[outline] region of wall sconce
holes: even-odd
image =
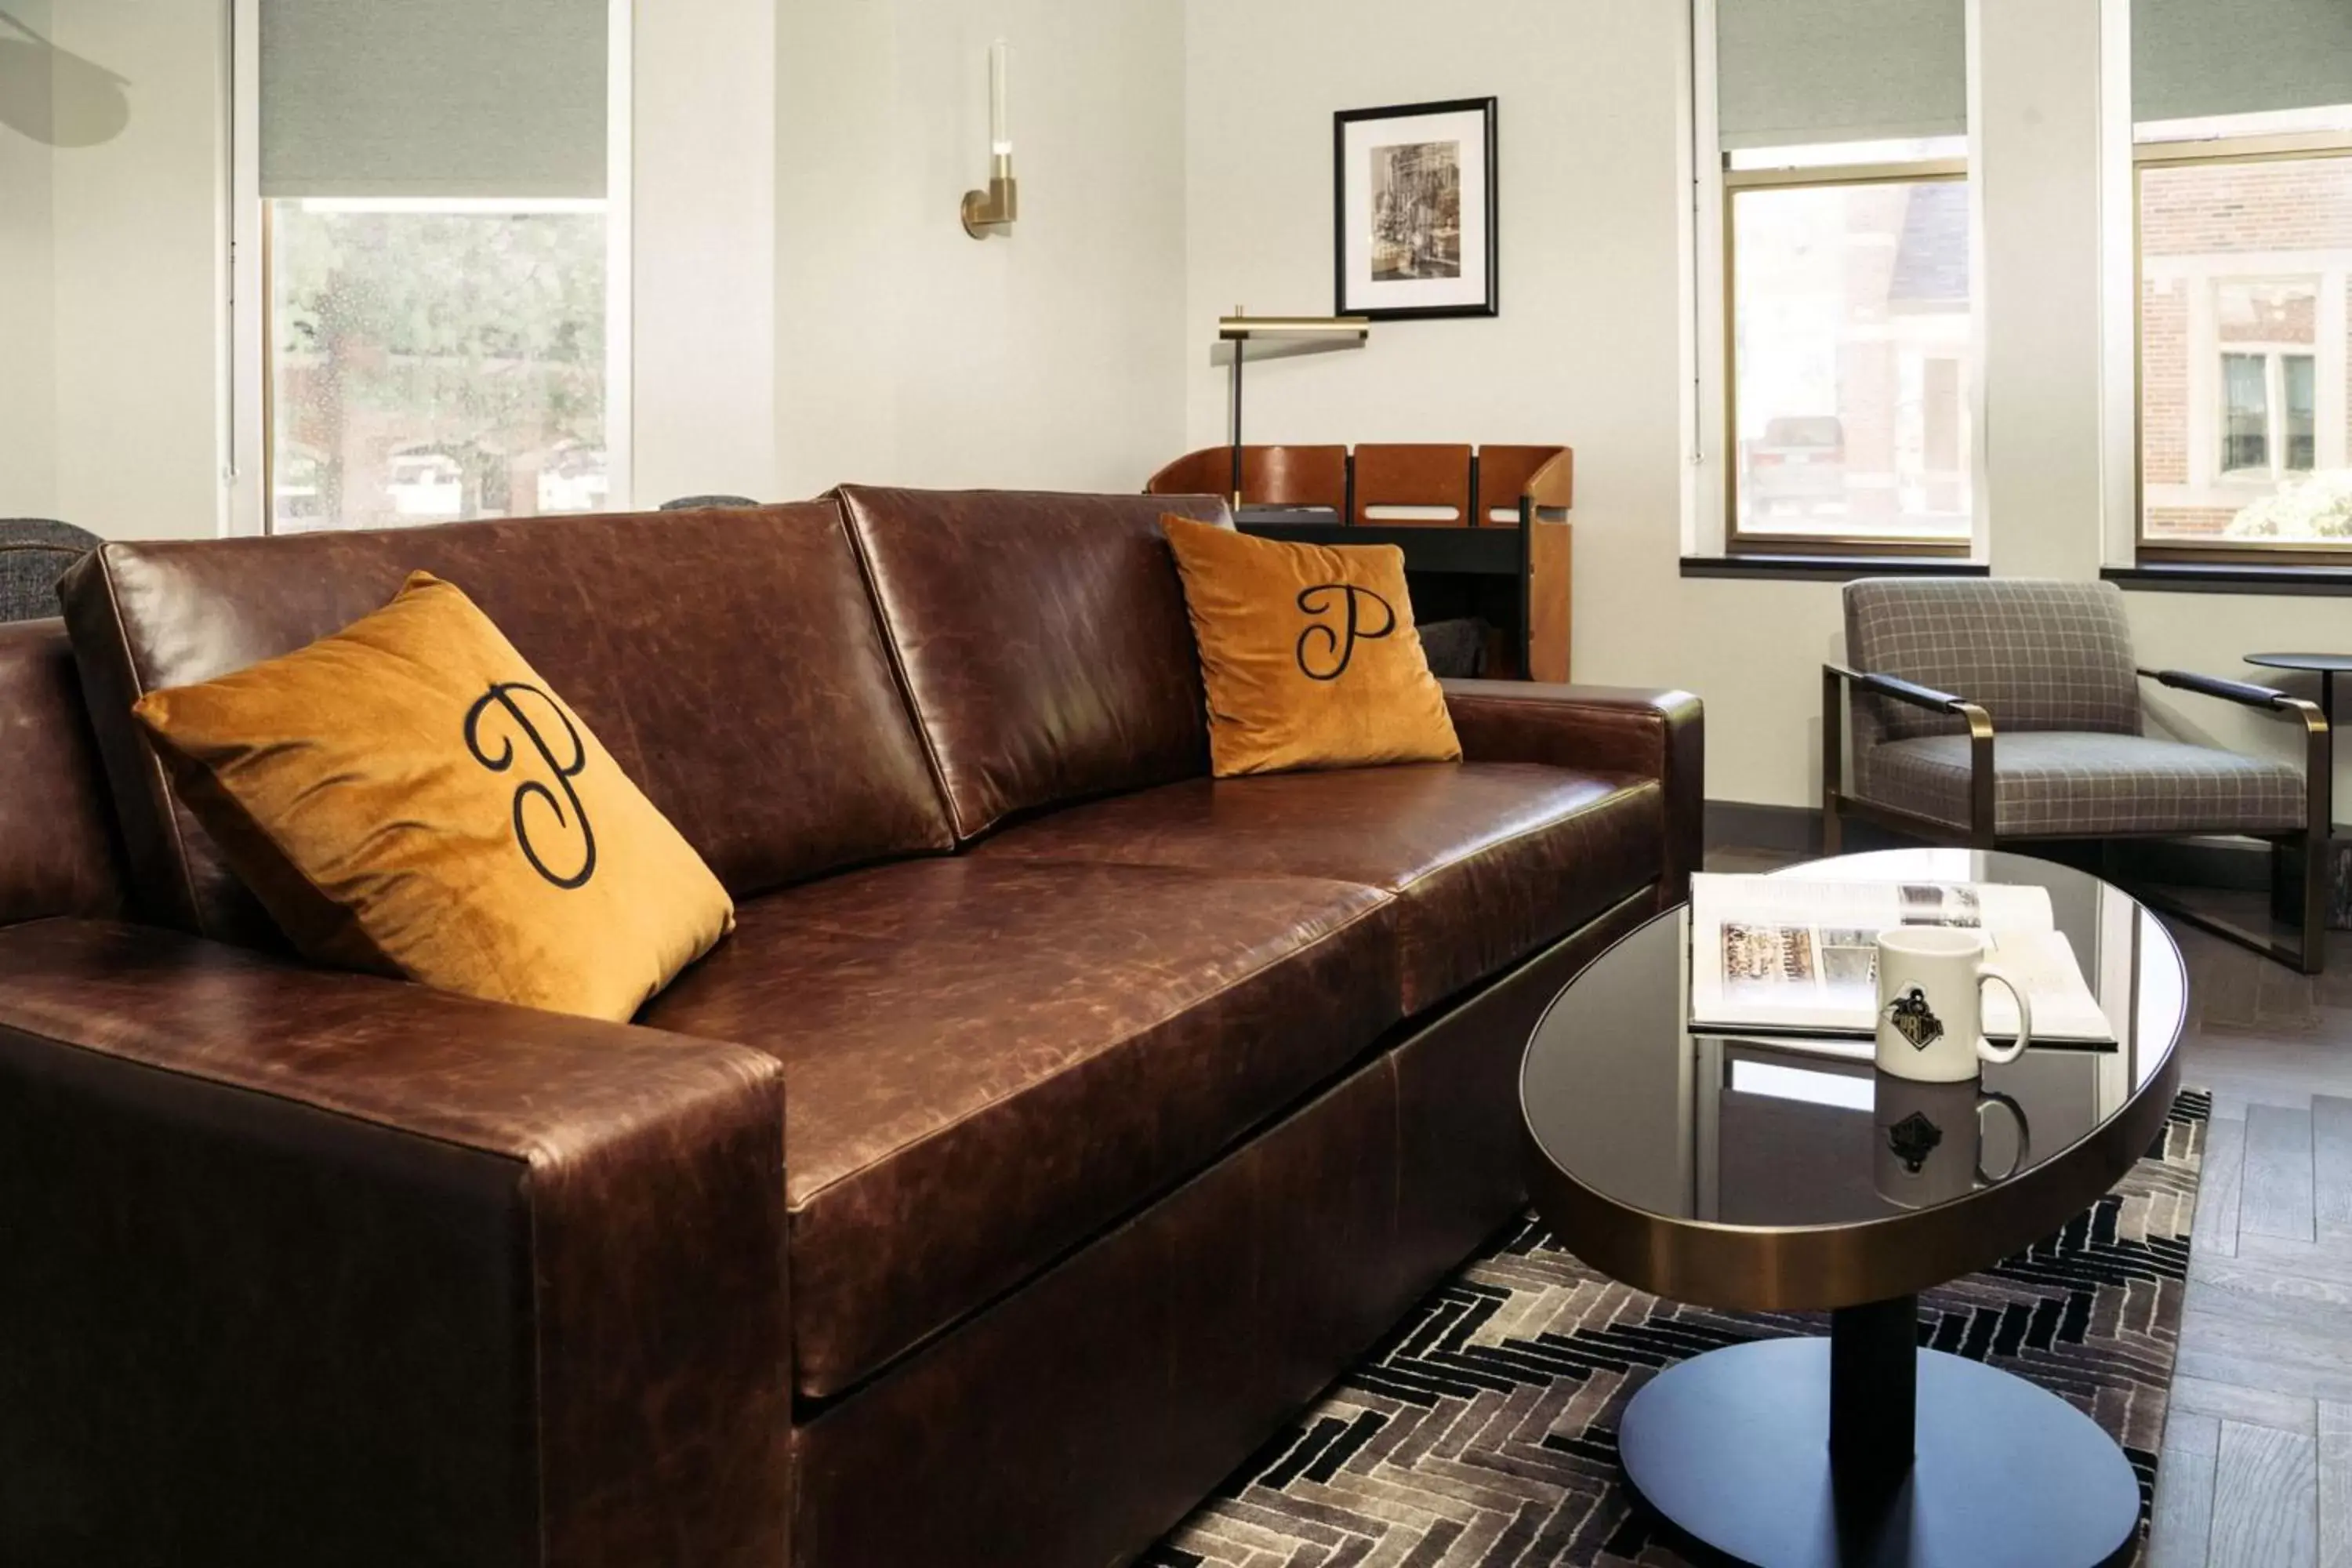
[[[961,212],[966,233],[975,239],[983,239],[994,232],[1008,231],[1018,216],[1017,185],[1013,171],[1007,81],[1010,46],[1001,38],[992,44],[989,53],[992,159],[988,189],[968,191],[962,198]]]

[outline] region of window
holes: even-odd
[[[235,0],[238,80],[257,132],[240,145],[239,184],[257,199],[237,210],[242,255],[259,258],[239,295],[259,304],[239,329],[239,355],[257,354],[259,395],[242,405],[238,451],[257,456],[264,485],[246,490],[252,521],[275,532],[425,524],[480,517],[604,510],[627,501],[608,429],[626,348],[624,292],[614,288],[625,205],[607,183],[616,142],[610,110],[615,0]]]
[[[1720,229],[1702,228],[1699,251],[1719,243],[1722,279],[1701,279],[1698,341],[1721,337],[1720,362],[1701,366],[1700,448],[1710,500],[1720,497],[1724,545],[1733,552],[1965,553],[1973,536],[1974,359],[1967,145],[1966,5],[1954,0],[1716,0],[1701,9],[1699,81],[1713,80],[1712,102],[1697,102],[1699,144],[1720,155]]]
[[[2313,471],[2315,451],[2315,359],[2311,353],[2273,351],[2264,353],[2225,352],[2221,356],[2221,380],[2224,395],[2221,474],[2226,481],[2272,481]]]
[[[2338,0],[2235,0],[2230,5],[2139,0],[2130,16],[2137,229],[2138,531],[2141,554],[2245,554],[2310,553],[2352,549],[2352,453],[2347,453],[2347,305],[2352,290],[2352,104],[2347,104],[2345,62],[2352,57],[2352,8]]]
[[[2167,126],[2169,134],[2204,132],[2197,139],[2143,143],[2137,150],[2138,223],[2139,495],[2142,545],[2161,549],[2327,550],[2352,547],[2352,413],[2347,395],[2352,352],[2352,141],[2339,132],[2233,140],[2228,120]]]
[[[2252,473],[2267,478],[2272,473],[2269,384],[2272,357],[2242,353],[2224,353],[2222,363],[2225,402],[2222,473],[2232,479]]]
[[[1956,163],[1941,160],[1833,168],[1790,167],[1748,173],[1738,166],[1756,155],[1736,154],[1727,174],[1727,263],[1729,270],[1727,482],[1732,546],[1801,548],[1832,542],[1964,550],[1972,528],[1970,237],[1968,186]]]
[[[606,507],[606,218],[603,201],[360,200],[299,198],[270,201],[268,226],[270,523],[275,532],[391,526],[496,516],[599,510]]]

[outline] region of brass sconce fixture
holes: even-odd
[[[988,189],[968,191],[961,200],[961,220],[968,236],[982,240],[992,233],[1010,230],[1018,215],[1017,185],[1013,170],[1007,86],[1009,45],[1000,38],[989,49],[992,160]]]

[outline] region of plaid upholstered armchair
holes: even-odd
[[[0,622],[55,616],[60,612],[55,586],[58,578],[85,553],[101,542],[97,536],[70,524],[44,519],[0,519]]]
[[[1845,816],[1914,836],[1986,848],[2013,841],[2225,834],[2259,837],[2273,843],[2273,914],[2300,924],[2294,945],[2144,892],[2144,899],[2310,973],[2321,968],[2329,805],[2326,724],[2315,704],[2262,686],[2179,671],[2149,671],[2136,667],[2120,592],[2104,582],[1892,579],[1856,580],[1844,589],[1848,667],[1823,666],[1822,760],[1825,848],[1836,853]],[[2139,679],[2268,711],[2295,727],[2303,765],[2145,734]],[[1851,718],[1851,774],[1843,736]]]

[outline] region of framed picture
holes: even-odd
[[[1338,112],[1334,125],[1336,313],[1381,320],[1459,316],[1493,316],[1498,314],[1496,100],[1492,97]]]

